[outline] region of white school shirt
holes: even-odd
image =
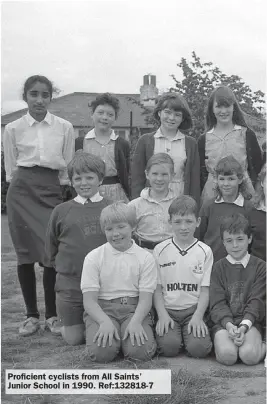
[[[66,185],[70,184],[67,172],[67,165],[74,156],[75,148],[75,138],[72,124],[71,123],[48,112],[42,122],[37,121],[28,113],[19,119],[6,125],[3,137],[3,144],[5,160],[6,181],[10,182],[14,173],[18,166],[27,167],[39,166],[59,170],[59,180],[61,185]]]
[[[148,292],[153,293],[156,288],[157,282],[157,271],[154,257],[148,252],[141,248],[133,241],[132,246],[127,251],[123,252],[117,250],[112,247],[110,243],[106,243],[87,254],[84,261],[81,280],[81,287],[82,293],[95,291],[99,292],[98,298],[108,300],[126,296],[129,297],[138,297],[140,292]]]
[[[82,197],[81,195],[77,195],[74,199],[77,203],[84,204],[86,203],[88,199],[90,199],[90,201],[94,203],[96,202],[100,202],[103,198],[98,191],[97,193],[90,198],[86,198]]]
[[[166,309],[181,310],[186,309],[198,303],[199,296],[201,291],[201,286],[210,286],[210,278],[213,262],[213,254],[211,248],[207,245],[200,241],[195,240],[193,244],[186,249],[187,253],[181,256],[177,245],[172,238],[161,243],[156,246],[153,253],[156,261],[158,274],[158,282],[162,287],[162,292]]]
[[[236,205],[242,207],[244,206],[244,198],[242,194],[240,193],[239,193],[235,201],[231,202]],[[220,198],[215,200],[215,203],[223,203],[225,202],[223,198],[224,197],[220,197]]]
[[[157,201],[151,197],[150,192],[150,188],[145,188],[141,193],[139,198],[133,200],[128,204],[134,208],[136,213],[137,221],[137,225],[135,230],[135,234],[142,239],[155,242],[162,241],[172,236],[172,230],[171,226],[169,222],[169,218],[168,209],[172,202],[176,198],[174,193],[170,188],[168,195],[160,201]]]

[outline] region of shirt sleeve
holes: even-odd
[[[157,284],[157,272],[155,260],[152,254],[148,252],[144,260],[144,262],[141,262],[142,267],[141,270],[139,282],[139,291],[142,292],[149,292],[153,293],[156,288]]]
[[[157,247],[155,247],[153,251],[153,255],[156,263],[157,275],[157,284],[158,284],[162,285],[162,281],[161,277],[160,268],[159,264],[158,255]]]
[[[81,287],[82,293],[85,293],[89,291],[98,291],[100,290],[99,267],[99,256],[98,251],[94,250],[92,251],[86,256],[84,262],[82,271],[81,282]]]
[[[214,259],[213,260],[213,255],[212,251],[210,247],[208,247],[208,249],[206,251],[206,259],[205,259],[203,271],[204,275],[202,279],[201,286],[210,286],[210,280],[213,263]]]
[[[62,154],[66,164],[66,167],[72,159],[74,155],[75,151],[75,138],[73,126],[70,123],[64,134],[64,141]],[[59,171],[59,177],[60,185],[70,185],[70,182],[68,176],[67,167],[64,169]]]
[[[3,142],[4,160],[6,175],[6,182],[11,182],[12,176],[14,172],[17,168],[17,152],[15,134],[13,130],[9,128],[8,124],[4,130],[3,137]]]

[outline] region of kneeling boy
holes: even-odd
[[[221,236],[228,255],[214,264],[211,278],[210,297],[210,309],[211,319],[214,324],[212,331],[214,338],[214,346],[217,361],[225,365],[233,365],[239,357],[244,364],[251,365],[258,364],[264,357],[266,349],[261,336],[261,324],[265,315],[266,295],[266,263],[262,260],[252,255],[248,254],[248,246],[251,241],[251,232],[248,220],[241,214],[237,214],[229,217],[221,224],[220,229]]]
[[[194,233],[200,222],[196,200],[185,195],[175,199],[169,207],[169,215],[174,237],[157,245],[154,250],[154,254],[158,269],[158,284],[154,296],[154,303],[158,317],[156,328],[156,338],[159,349],[159,353],[165,356],[177,356],[183,343],[189,355],[194,357],[203,358],[211,352],[212,344],[207,327],[204,321],[204,317],[209,301],[209,291],[210,277],[213,261],[213,255],[210,247],[194,238]]]
[[[133,208],[121,202],[117,202],[103,209],[100,218],[100,225],[106,236],[108,242],[92,251],[85,258],[82,274],[81,283],[85,313],[84,318],[86,329],[86,339],[87,351],[91,360],[99,362],[109,362],[116,358],[121,348],[125,357],[140,360],[147,360],[152,358],[156,350],[156,343],[154,338],[150,313],[152,302],[152,296],[156,286],[157,275],[155,261],[152,254],[138,246],[131,238],[132,232],[136,224],[136,216]]]

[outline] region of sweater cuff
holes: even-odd
[[[255,318],[252,314],[248,313],[247,312],[244,316],[242,321],[245,320],[250,320],[252,324],[252,326],[255,322]]]
[[[231,322],[233,325],[233,318],[229,317],[224,317],[221,321],[221,326],[222,324],[223,328],[226,328],[226,324],[229,322]]]

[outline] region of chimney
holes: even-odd
[[[158,95],[158,90],[156,86],[156,76],[154,75],[148,74],[143,76],[143,84],[140,88],[140,101],[142,105],[154,107],[155,105],[155,101]]]

